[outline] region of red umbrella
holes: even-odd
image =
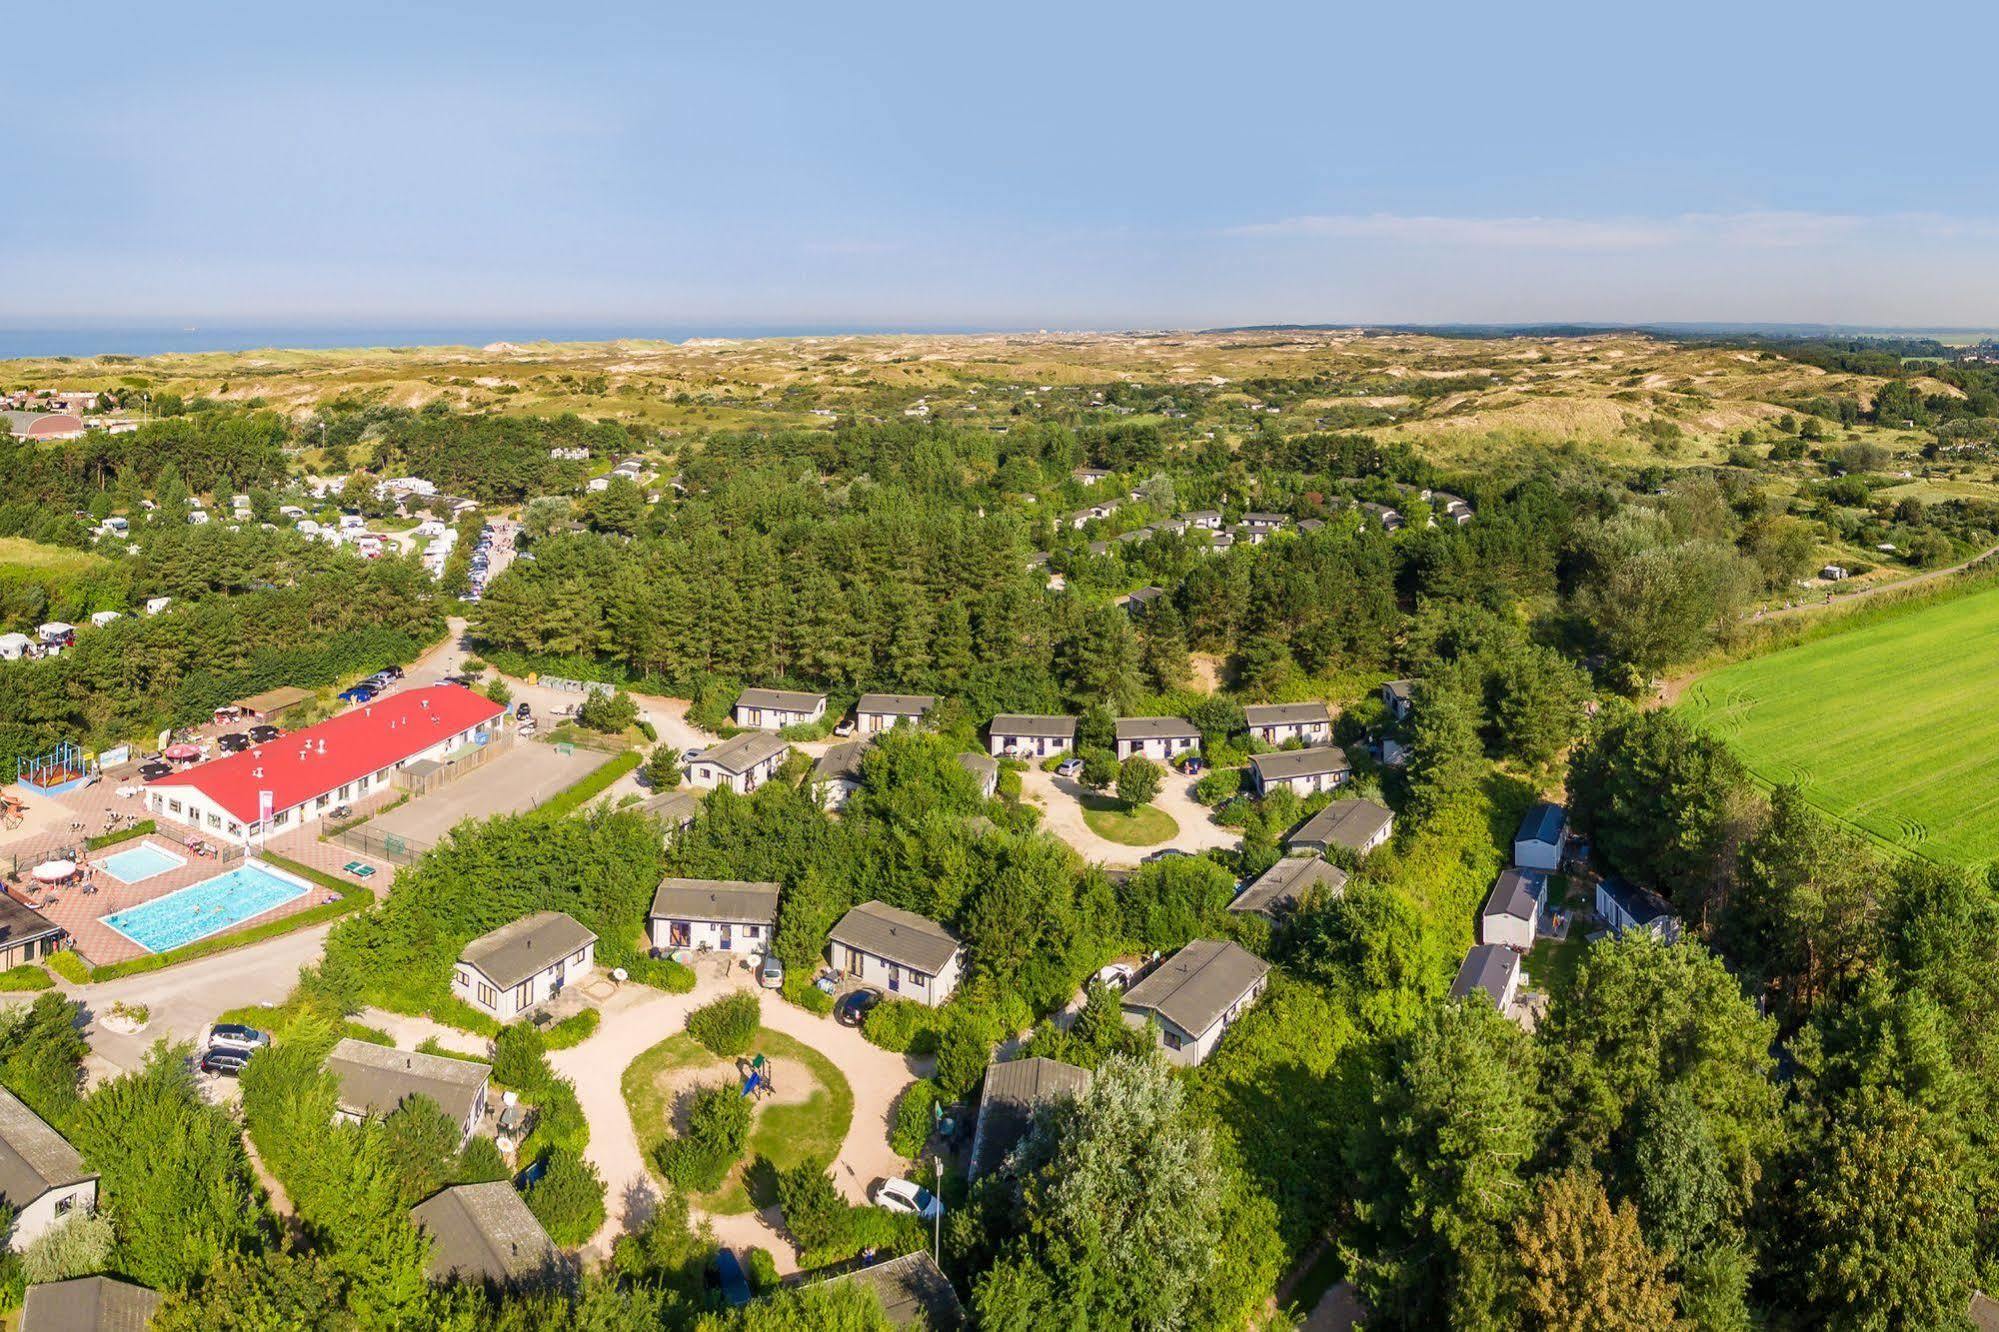
[[[200,750],[192,744],[180,743],[168,747],[164,752],[164,756],[171,760],[182,762],[196,760],[200,755]]]

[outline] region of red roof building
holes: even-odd
[[[389,695],[262,745],[160,778],[147,786],[147,807],[158,815],[240,841],[259,830],[265,808],[276,832],[316,818],[325,808],[374,793],[390,783],[394,770],[421,759],[438,758],[462,745],[483,742],[506,709],[470,689],[452,685],[434,685]]]

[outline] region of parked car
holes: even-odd
[[[240,1074],[252,1056],[252,1051],[217,1047],[205,1051],[199,1060],[199,1068],[203,1073],[232,1077]]]
[[[266,1047],[272,1042],[269,1035],[251,1026],[235,1023],[216,1023],[209,1028],[205,1044],[210,1047],[223,1047],[244,1050],[254,1050]]]
[[[751,1292],[746,1276],[740,1262],[731,1250],[724,1248],[718,1250],[704,1277],[704,1284],[717,1293],[729,1308],[742,1308],[750,1302]]]
[[[1056,769],[1056,774],[1061,777],[1073,779],[1079,777],[1085,766],[1084,761],[1080,758],[1072,757],[1059,764]]]
[[[883,1001],[882,991],[864,988],[852,991],[841,999],[836,1006],[836,1020],[844,1026],[859,1027],[869,1012]]]
[[[365,685],[357,685],[340,693],[338,697],[343,701],[351,703],[365,703],[371,701],[375,696],[377,691]]]
[[[853,721],[843,720],[835,725],[833,734],[837,737],[844,738],[854,734],[857,725]]]
[[[1183,773],[1192,776],[1199,776],[1204,770],[1204,764],[1202,759],[1196,755],[1188,754],[1181,759],[1178,766]]]
[[[894,1212],[914,1215],[925,1221],[934,1221],[943,1211],[943,1202],[925,1188],[907,1179],[890,1178],[877,1185],[873,1197],[875,1205]]]
[[[1137,966],[1128,962],[1112,962],[1101,968],[1095,976],[1098,982],[1114,990],[1121,992],[1131,985],[1137,973]]]
[[[530,704],[525,701],[520,701],[516,708],[516,718],[519,720],[527,720],[532,714],[532,710]]]
[[[785,973],[783,962],[772,954],[766,953],[763,957],[757,972],[758,983],[766,988],[776,989],[782,986]]]
[[[402,667],[394,665],[383,667],[381,674],[395,680],[401,680],[404,676],[404,671]]]

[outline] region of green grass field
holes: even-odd
[[[1875,619],[1858,627],[1722,668],[1691,685],[1679,706],[1689,719],[1728,741],[1756,776],[1772,783],[1798,783],[1815,805],[1890,843],[1948,863],[1979,864],[1999,857],[1999,710],[1992,701],[1999,689],[1999,586]]]
[[[92,552],[44,544],[17,537],[0,537],[0,566],[42,575],[74,574],[107,565],[105,558]]]
[[[1172,839],[1178,833],[1178,825],[1171,815],[1150,805],[1128,808],[1123,802],[1108,796],[1086,793],[1081,799],[1086,825],[1100,837],[1124,845],[1142,847],[1158,845]]]

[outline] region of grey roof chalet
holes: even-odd
[[[1270,916],[1299,905],[1310,890],[1322,886],[1327,896],[1337,896],[1342,893],[1348,877],[1344,871],[1324,860],[1315,857],[1289,857],[1280,860],[1256,879],[1229,904],[1229,910]]]
[[[870,739],[854,739],[832,746],[815,761],[810,778],[815,782],[847,781],[857,784],[861,781],[861,765],[865,752],[871,743]]]
[[[1449,992],[1452,999],[1464,999],[1476,993],[1484,993],[1497,1006],[1503,1006],[1508,983],[1519,967],[1518,953],[1503,945],[1476,945],[1467,954]]]
[[[1482,913],[1489,916],[1497,914],[1528,922],[1534,921],[1538,915],[1540,903],[1539,895],[1545,883],[1544,877],[1536,873],[1511,867],[1499,875],[1488,895]]]
[[[858,714],[870,714],[921,717],[936,706],[935,696],[923,695],[879,694],[864,694],[859,699],[856,710]]]
[[[1087,550],[1093,556],[1102,556],[1108,554],[1110,549],[1110,542],[1101,540],[1094,540],[1087,543]]]
[[[1288,725],[1329,722],[1331,718],[1330,710],[1324,702],[1301,702],[1297,703],[1246,705],[1243,710],[1246,724],[1250,727],[1278,725]]]
[[[1199,738],[1201,733],[1192,723],[1177,717],[1118,718],[1115,724],[1115,736],[1119,741],[1134,740],[1183,738]]]
[[[1119,543],[1126,544],[1147,540],[1154,534],[1151,528],[1140,528],[1120,534],[1115,540]]]
[[[1060,1097],[1077,1097],[1091,1084],[1091,1071],[1047,1058],[1033,1057],[989,1065],[985,1075],[967,1173],[973,1179],[996,1168],[1027,1133],[1037,1108]]]
[[[663,880],[656,891],[650,910],[651,917],[693,920],[722,923],[776,925],[781,887],[775,882],[714,880],[670,877]]]
[[[1646,927],[1660,920],[1672,918],[1673,914],[1669,903],[1657,893],[1634,884],[1620,876],[1611,875],[1598,882],[1598,891],[1608,897],[1638,927]]]
[[[1566,822],[1566,815],[1561,806],[1548,802],[1540,802],[1528,810],[1523,817],[1516,834],[1516,841],[1534,841],[1557,847],[1562,843]]]
[[[511,1183],[505,1180],[446,1187],[411,1209],[412,1220],[430,1236],[429,1275],[436,1280],[480,1281],[499,1286],[520,1286],[554,1275],[559,1254],[545,1231]]]
[[[1386,807],[1370,799],[1335,800],[1309,819],[1287,839],[1287,847],[1311,846],[1325,848],[1339,845],[1358,852],[1392,822],[1393,814]]]
[[[964,1324],[963,1309],[952,1285],[926,1249],[919,1250],[827,1279],[849,1282],[870,1288],[879,1298],[888,1321],[898,1327],[923,1327],[935,1332],[952,1332]]]
[[[690,791],[674,790],[661,793],[648,798],[637,807],[639,812],[673,828],[682,828],[695,820],[702,810],[700,798]]]
[[[988,729],[992,736],[1018,736],[1038,738],[1056,738],[1073,740],[1077,727],[1077,719],[1071,716],[1033,715],[1001,715],[993,718]]]
[[[1129,594],[1126,599],[1127,608],[1134,609],[1142,608],[1166,595],[1165,589],[1155,586],[1145,586]]]
[[[874,900],[851,908],[831,930],[829,940],[916,970],[928,976],[936,976],[947,966],[959,949],[959,941],[939,924],[921,916]]]
[[[526,916],[469,942],[460,954],[460,960],[474,967],[502,990],[511,989],[597,940],[597,935],[563,912],[546,911]]]
[[[1299,521],[1297,525],[1301,532],[1316,532],[1325,526],[1323,520],[1316,518],[1307,518]]]
[[[1198,510],[1181,514],[1180,519],[1186,523],[1211,522],[1219,522],[1222,516],[1219,511],[1211,510]]]
[[[1385,682],[1382,687],[1385,698],[1392,699],[1397,705],[1405,707],[1412,703],[1415,684],[1414,679],[1400,679]]]
[[[1201,939],[1192,941],[1127,990],[1122,1000],[1123,1009],[1153,1012],[1190,1035],[1199,1036],[1211,1029],[1269,970],[1269,964],[1231,941]]]
[[[1245,512],[1242,517],[1242,523],[1254,527],[1274,528],[1283,526],[1290,522],[1288,515],[1271,512]]]
[[[86,1168],[78,1152],[54,1129],[12,1093],[0,1087],[0,1200],[18,1211],[51,1190],[69,1186],[97,1177]]]
[[[709,764],[735,774],[746,772],[769,759],[785,752],[788,747],[786,742],[766,732],[744,732],[721,742],[705,751],[696,762]]]
[[[100,1275],[27,1286],[19,1326],[21,1332],[144,1332],[163,1297],[157,1291],[109,1276]]]
[[[1260,780],[1267,782],[1351,772],[1352,767],[1343,749],[1337,746],[1323,746],[1296,750],[1285,750],[1252,756],[1250,762]]]
[[[386,1116],[411,1097],[422,1094],[440,1106],[456,1123],[466,1121],[490,1075],[490,1067],[484,1063],[392,1048],[351,1038],[341,1039],[328,1054],[324,1066],[339,1082],[337,1107],[348,1114]]]
[[[825,701],[825,695],[811,692],[758,688],[743,689],[736,702],[737,707],[751,707],[803,713],[810,713]]]
[[[1000,767],[998,760],[984,753],[976,752],[963,752],[956,756],[958,762],[982,782],[997,779]]]

